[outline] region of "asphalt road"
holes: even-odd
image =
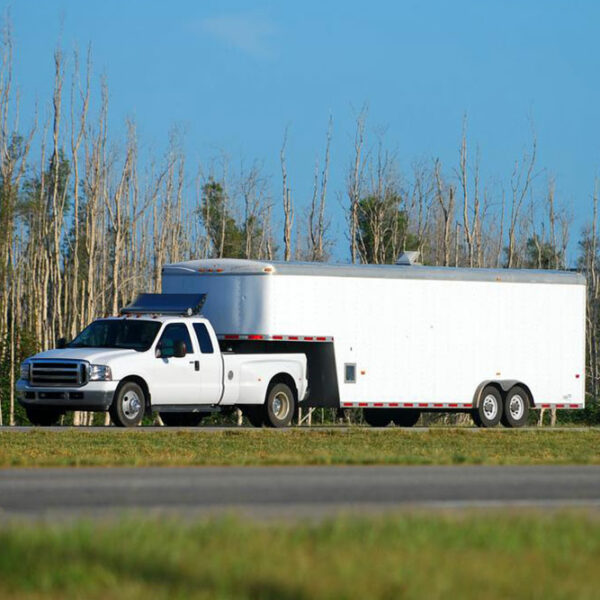
[[[86,516],[95,517],[112,516],[134,511],[138,514],[173,512],[180,516],[201,516],[227,511],[260,518],[296,518],[317,517],[347,511],[374,512],[414,507],[457,508],[469,507],[522,506],[542,507],[581,506],[600,508],[600,466],[556,466],[352,467],[347,467],[147,468],[15,469],[0,470],[0,520],[18,517],[33,518]]]

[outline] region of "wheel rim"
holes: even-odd
[[[125,416],[129,419],[135,419],[139,414],[142,408],[142,404],[139,395],[134,391],[130,390],[125,393],[123,397],[122,404],[123,412]]]
[[[288,416],[290,409],[290,401],[287,395],[283,392],[278,392],[275,396],[272,403],[272,411],[276,418],[280,420],[284,420]]]
[[[493,420],[497,416],[498,412],[498,403],[496,398],[493,394],[488,394],[484,399],[482,404],[483,412],[487,420]]]
[[[521,419],[524,415],[525,407],[524,399],[518,394],[516,394],[511,397],[509,404],[509,411],[512,418],[517,421]]]

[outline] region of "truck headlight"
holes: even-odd
[[[110,367],[106,365],[99,365],[91,364],[88,368],[88,381],[109,381],[112,379],[112,375]]]
[[[30,378],[30,364],[32,364],[28,361],[24,361],[20,366],[20,378],[24,380],[29,380]]]

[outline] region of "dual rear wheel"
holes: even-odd
[[[296,409],[296,403],[295,396],[289,386],[283,383],[276,383],[269,388],[264,405],[249,405],[242,408],[243,413],[253,427],[260,427],[264,426],[276,428],[288,427],[292,422]]]
[[[493,386],[486,386],[482,391],[478,407],[473,410],[472,415],[475,424],[479,427],[487,428],[496,426],[501,422],[505,427],[518,428],[527,424],[529,413],[530,400],[528,392],[521,386],[514,386],[503,396],[497,387]]]

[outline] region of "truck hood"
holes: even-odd
[[[33,359],[71,359],[86,360],[93,364],[109,364],[114,361],[128,358],[139,357],[141,353],[134,350],[126,349],[90,348],[66,348],[62,349],[54,349],[39,353],[31,357]]]

